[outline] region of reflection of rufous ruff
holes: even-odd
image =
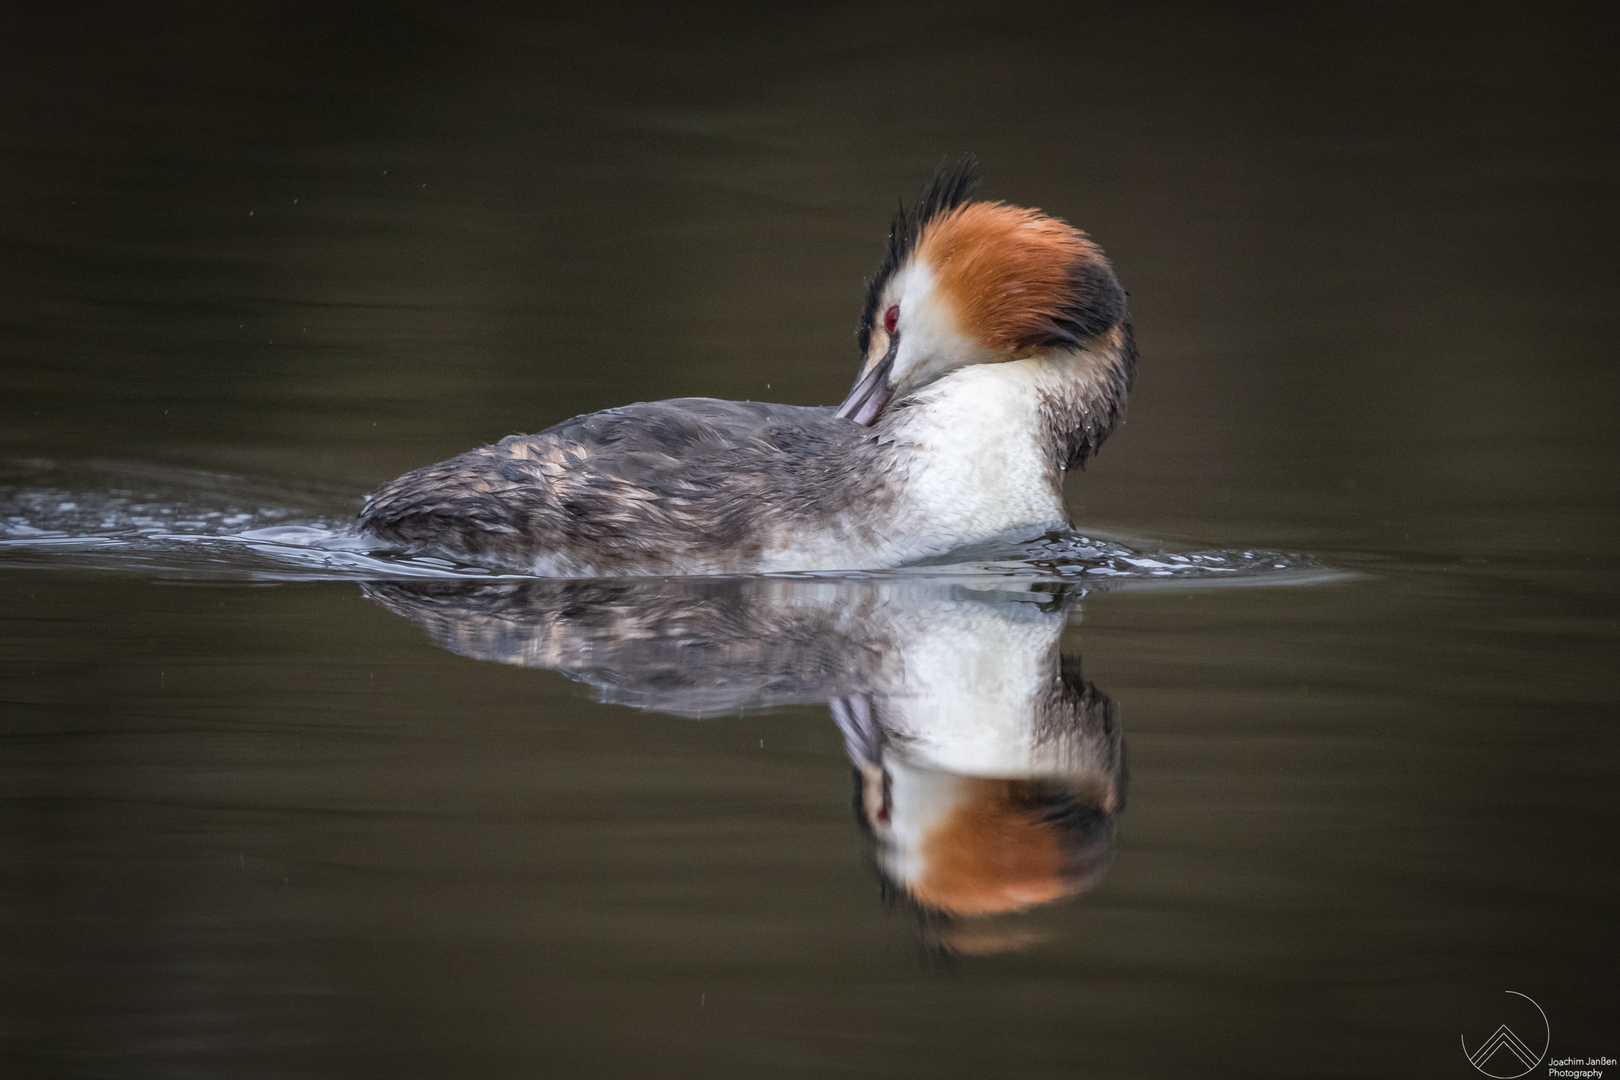
[[[925,869],[912,890],[919,902],[953,914],[978,915],[1020,909],[1056,900],[1074,891],[1060,829],[1038,802],[1032,806],[1024,791],[1027,781],[965,779],[960,801],[925,840],[921,861]]]

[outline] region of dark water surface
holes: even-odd
[[[1461,1054],[1503,1022],[1541,1049],[1503,991],[1528,993],[1546,1014],[1552,1057],[1620,1056],[1616,507],[1616,90],[1603,29],[1572,14],[1363,8],[1253,15],[1032,6],[712,8],[679,17],[604,4],[571,18],[402,5],[52,6],[9,19],[0,54],[0,1074],[10,1077],[881,1076],[1478,1076]],[[849,388],[858,300],[893,207],[944,154],[978,152],[993,196],[1051,209],[1094,233],[1130,290],[1143,359],[1129,422],[1069,490],[1081,538],[894,576],[693,582],[539,583],[369,558],[342,539],[362,492],[401,471],[590,409],[681,394],[830,404]]]

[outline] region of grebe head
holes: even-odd
[[[1040,211],[972,199],[979,182],[976,160],[968,157],[940,171],[925,185],[916,203],[896,215],[877,274],[870,280],[857,337],[863,360],[860,378],[837,414],[870,426],[890,402],[963,367],[1101,350],[1119,354],[1123,368],[1120,397],[1128,384],[1133,356],[1125,295],[1101,249],[1081,231]]]

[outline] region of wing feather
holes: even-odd
[[[515,436],[397,478],[369,496],[359,527],[381,541],[413,551],[428,551],[526,569],[542,564],[559,573],[674,573],[694,563],[719,559],[734,566],[744,563],[785,526],[834,512],[851,497],[851,469],[872,438],[869,430],[836,418],[831,409],[695,398],[632,405],[577,417],[536,434]]]

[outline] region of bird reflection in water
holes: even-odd
[[[439,645],[468,657],[555,670],[596,688],[603,700],[685,716],[713,716],[750,708],[827,703],[844,737],[854,774],[856,816],[869,841],[886,897],[912,914],[926,944],[945,953],[991,952],[1028,944],[1034,938],[1001,918],[1084,892],[1100,880],[1125,802],[1127,772],[1122,731],[1114,702],[1081,676],[1080,659],[1058,649],[1073,594],[1059,584],[983,589],[921,581],[778,579],[376,583],[365,586],[369,598],[422,625]]]

